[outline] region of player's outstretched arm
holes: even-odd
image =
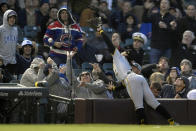
[[[101,36],[102,36],[108,47],[111,54],[114,54],[115,49],[114,45],[113,45],[111,40],[110,39],[106,34],[102,28],[102,24],[101,17],[97,18],[98,17],[94,18],[93,18],[89,20],[89,26],[93,28],[93,29],[98,31]]]

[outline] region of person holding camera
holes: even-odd
[[[133,61],[134,61],[140,64],[141,66],[143,63],[143,59],[145,51],[141,48],[147,43],[147,38],[144,34],[139,32],[135,32],[135,34],[134,32],[132,36],[133,42],[133,44],[125,47],[125,51],[121,53],[123,54],[123,55],[127,57],[128,61],[131,63]]]
[[[20,83],[21,84],[28,87],[34,87],[36,82],[39,81],[43,80],[45,76],[44,77],[44,72],[43,72],[45,65],[45,63],[43,59],[41,58],[36,57],[36,59],[35,57],[31,63],[30,67],[25,71],[21,78]]]

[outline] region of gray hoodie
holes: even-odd
[[[4,60],[4,65],[11,64],[16,64],[15,53],[16,55],[16,48],[18,37],[18,31],[16,27],[12,26],[9,25],[7,19],[8,21],[8,14],[13,13],[17,14],[16,13],[16,12],[12,10],[8,10],[4,13],[3,18],[3,25],[0,26],[0,55],[2,55]]]
[[[31,67],[27,69],[22,76],[21,81],[20,79],[20,84],[21,84],[28,87],[33,87],[35,86],[35,82],[44,80],[45,76],[43,72],[43,69],[41,68],[39,68],[39,66],[41,63],[45,63],[43,59],[39,58],[34,58],[30,66]]]

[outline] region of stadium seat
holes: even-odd
[[[113,73],[113,64],[111,63],[103,63],[102,69],[103,67],[104,72],[109,72]]]
[[[81,27],[82,31],[84,31],[86,33],[86,37],[89,39],[93,39],[91,38],[95,37],[95,32],[92,28],[86,27]]]
[[[82,69],[73,69],[75,76],[79,76],[79,75],[82,71]]]
[[[35,26],[24,26],[24,33],[25,37],[32,39],[36,38],[37,37],[37,33],[41,31],[41,29],[39,27]]]
[[[140,31],[138,31],[146,35],[149,40],[151,38],[152,30],[152,23],[142,23],[140,29]]]
[[[104,27],[103,28],[104,32],[110,37],[112,37],[113,32],[114,32],[112,28]]]
[[[24,37],[24,33],[23,29],[18,26],[16,26],[18,31],[18,42],[21,43],[22,43]]]
[[[125,40],[125,42],[124,47],[129,46],[133,44],[133,40],[129,38]]]
[[[87,71],[91,72],[93,69],[92,64],[91,66],[88,62],[84,62],[83,64],[82,62],[82,71]]]

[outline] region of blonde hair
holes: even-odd
[[[156,72],[152,73],[149,79],[149,84],[151,84],[153,82],[157,82],[161,84],[164,82],[164,74],[163,74],[159,72]]]

